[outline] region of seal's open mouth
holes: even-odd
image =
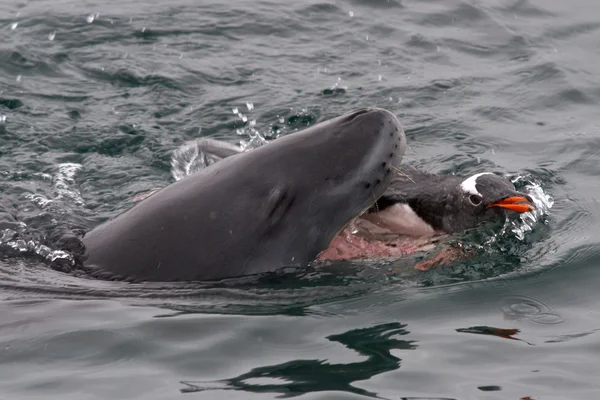
[[[370,211],[362,214],[353,220],[333,238],[329,246],[319,254],[316,261],[322,261],[395,258],[434,248],[432,244],[437,238],[445,232],[439,232],[426,225],[404,204],[397,203],[380,211]]]
[[[328,248],[321,252],[316,261],[322,261],[393,258],[431,249],[445,232],[434,229],[417,216],[407,204],[395,203],[380,211],[371,209],[357,217],[347,226],[333,238]],[[506,197],[488,204],[485,208],[499,207],[520,213],[535,211],[532,198],[524,193],[519,195]]]

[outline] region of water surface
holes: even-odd
[[[10,1],[0,12],[0,287],[0,399],[73,399],[180,398],[231,399],[301,397],[308,399],[410,398],[433,399],[597,399],[600,392],[597,375],[600,246],[598,168],[600,141],[597,113],[600,98],[599,5],[591,0],[564,2],[504,0],[458,1],[375,0],[270,2],[266,1],[38,1]],[[314,271],[264,280],[230,280],[214,285],[131,284],[95,281],[70,270],[69,254],[56,251],[53,240],[65,232],[83,232],[130,207],[135,195],[172,183],[172,154],[190,141],[205,135],[252,147],[362,106],[382,106],[397,115],[406,129],[409,146],[404,161],[430,172],[467,175],[488,170],[504,173],[545,201],[544,214],[509,225],[495,235],[480,231],[464,240],[479,251],[477,258],[436,271],[389,274],[386,268],[363,264],[345,271]],[[54,259],[58,270],[49,268],[46,258]]]

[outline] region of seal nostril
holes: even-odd
[[[367,108],[359,110],[358,111],[348,116],[347,121],[351,121],[354,119],[358,116],[362,114],[368,113],[369,111],[369,109]]]
[[[380,165],[384,168],[387,166],[387,162],[384,162]]]
[[[392,158],[394,155],[394,153],[390,153],[389,156],[389,158]]]
[[[381,183],[381,179],[377,179],[376,181],[376,185],[379,185]]]
[[[398,145],[397,143],[394,145],[394,149],[398,149]]]
[[[371,184],[369,183],[367,183],[364,185],[365,189],[370,189],[371,188]]]
[[[386,170],[386,174],[392,173],[391,172],[391,168],[387,168]]]

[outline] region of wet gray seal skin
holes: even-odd
[[[283,137],[252,151],[231,156],[164,188],[120,215],[87,233],[82,240],[86,248],[84,264],[96,277],[134,281],[189,281],[212,280],[273,271],[286,266],[306,266],[328,245],[333,237],[352,219],[372,205],[383,194],[402,158],[406,144],[405,135],[396,117],[384,109],[368,108],[344,115]]]

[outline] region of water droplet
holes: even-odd
[[[246,106],[248,110],[253,110],[254,108],[254,106],[252,102],[246,102]]]
[[[4,243],[13,239],[17,234],[17,232],[13,230],[9,229],[4,229],[4,230],[0,232],[1,233],[0,238],[0,243]]]
[[[141,30],[142,33],[145,32],[146,28],[147,27],[143,27]]]
[[[15,240],[13,248],[22,252],[28,251],[27,250],[27,243],[26,241],[22,239]]]
[[[352,17],[354,16],[354,12],[353,11],[349,11],[349,16]]]
[[[382,75],[378,75],[378,81],[381,81],[382,79]]]
[[[37,250],[36,253],[45,258],[49,256],[51,252],[51,249],[48,247],[44,245],[40,245]]]
[[[56,31],[51,32],[48,36],[48,39],[51,41],[53,41],[56,35]]]
[[[15,30],[17,28],[18,24],[18,22],[13,22],[15,23],[12,23],[10,27],[11,27],[11,30]]]
[[[184,55],[185,54],[181,53],[179,58],[182,59]]]
[[[367,40],[369,40],[369,36],[367,35],[366,34],[365,40],[369,41]]]
[[[16,81],[19,82],[22,80],[22,75],[19,75],[16,77]]]
[[[92,13],[93,14],[89,14],[86,18],[87,23],[92,23],[94,21],[95,17],[96,16]]]
[[[238,108],[233,108],[232,111],[234,114],[238,114],[238,110],[239,112]]]
[[[284,117],[280,117],[278,121],[280,122],[278,123],[284,123],[285,121]]]
[[[246,116],[242,115],[241,114],[241,118],[243,122],[247,122],[247,120],[248,120]]]
[[[7,116],[6,118],[6,115],[0,115],[0,124],[5,124],[6,120]]]

